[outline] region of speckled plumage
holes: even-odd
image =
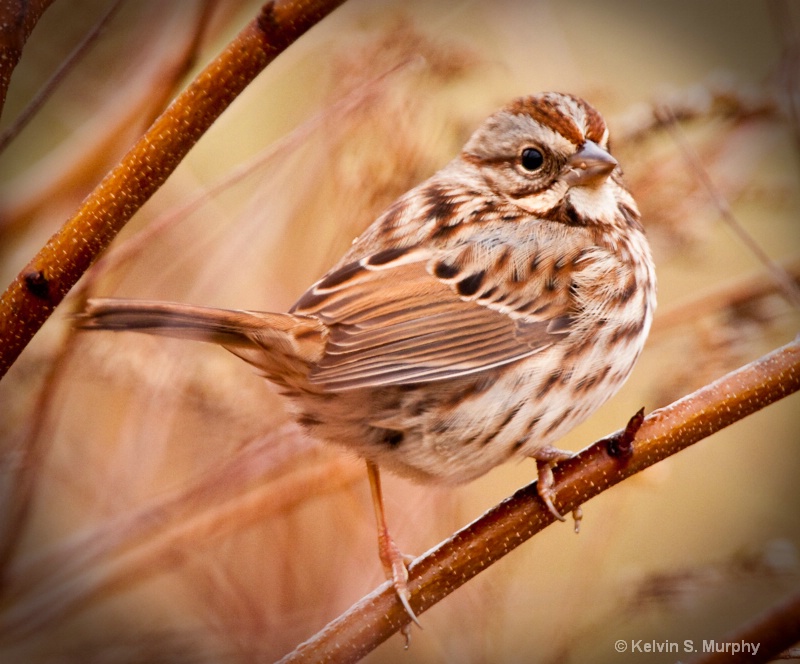
[[[617,164],[607,153],[608,132],[601,116],[585,102],[569,95],[549,93],[518,99],[487,119],[450,164],[391,205],[354,243],[340,261],[301,297],[289,314],[226,311],[159,303],[99,300],[90,303],[83,326],[108,329],[134,329],[219,342],[255,366],[284,389],[301,424],[314,436],[347,447],[377,464],[418,480],[453,484],[470,481],[512,457],[535,456],[538,449],[553,443],[612,396],[626,379],[642,349],[655,307],[655,274],[635,203],[623,184]],[[526,147],[538,150],[544,162],[534,173],[522,167],[520,154]],[[602,152],[585,152],[601,161],[582,164],[575,155],[587,145]]]
[[[554,517],[563,518],[554,506],[551,467],[565,455],[551,445],[611,397],[628,376],[644,345],[655,307],[655,273],[635,202],[622,183],[620,169],[608,150],[608,132],[601,116],[585,102],[568,94],[546,93],[518,99],[488,118],[470,138],[458,158],[395,202],[355,241],[348,252],[284,314],[213,309],[180,304],[129,300],[90,300],[80,322],[84,328],[138,331],[217,342],[254,366],[283,389],[298,422],[316,437],[351,449],[366,459],[376,509],[380,558],[409,616],[413,619],[404,558],[388,533],[382,504],[378,466],[421,481],[452,484],[470,481],[511,458],[529,456],[537,459],[540,495]]]

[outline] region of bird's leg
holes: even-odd
[[[407,586],[408,572],[406,565],[412,558],[403,555],[390,535],[386,523],[378,466],[370,461],[366,461],[378,531],[378,546],[379,556],[384,568],[387,579],[391,580],[395,590],[403,606],[413,622],[421,626],[409,603],[409,594]],[[405,628],[403,632],[408,643],[408,633]]]
[[[566,521],[565,517],[555,508],[553,501],[555,495],[554,486],[553,468],[561,461],[571,458],[575,454],[550,446],[546,446],[536,450],[531,456],[536,461],[538,473],[537,491],[548,510],[558,521]],[[580,520],[582,516],[580,508],[576,508],[572,514],[575,524],[575,530],[578,531]]]

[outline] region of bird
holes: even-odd
[[[539,496],[555,518],[564,519],[555,505],[552,467],[573,454],[552,445],[606,402],[627,379],[643,348],[656,306],[656,272],[636,204],[609,149],[609,131],[601,114],[585,100],[567,93],[545,92],[513,99],[480,124],[457,155],[439,171],[394,201],[354,242],[340,260],[283,313],[220,309],[173,302],[103,298],[88,299],[77,325],[88,330],[134,331],[216,343],[251,365],[280,389],[294,418],[310,436],[351,450],[366,461],[378,529],[378,555],[409,617],[418,622],[409,600],[407,560],[388,532],[379,475],[382,468],[423,483],[458,486],[512,459],[531,458],[537,462]]]

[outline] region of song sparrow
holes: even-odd
[[[254,366],[285,393],[299,423],[313,436],[352,449],[367,460],[378,520],[380,557],[409,615],[406,564],[387,531],[381,502],[378,465],[421,481],[452,484],[468,482],[511,458],[532,457],[539,463],[539,493],[555,517],[562,518],[553,504],[552,465],[567,455],[549,446],[610,398],[628,376],[643,347],[655,307],[655,274],[636,204],[622,182],[620,169],[608,150],[608,132],[602,116],[585,101],[567,94],[546,93],[517,99],[487,119],[470,138],[459,155],[435,175],[398,199],[358,238],[341,260],[300,298],[288,314],[224,310],[170,303],[101,299],[89,300],[82,322],[83,328],[139,331],[216,342]]]

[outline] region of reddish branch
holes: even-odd
[[[34,335],[71,288],[132,216],[159,188],[201,136],[247,85],[276,57],[300,36],[345,0],[288,0],[284,2],[266,4],[255,19],[197,77],[175,100],[83,203],[78,211],[48,242],[22,271],[0,299],[0,378],[4,375]]]
[[[28,38],[44,12],[54,0],[0,0],[0,114],[2,111],[12,74],[21,57],[23,48]]]
[[[800,341],[795,341],[735,371],[666,407],[653,412],[643,421],[629,455],[613,455],[609,453],[620,434],[597,442],[572,459],[559,465],[555,470],[558,511],[567,513],[608,488],[733,423],[800,389]],[[522,489],[410,565],[409,591],[412,609],[419,615],[554,521],[553,517],[539,499],[533,483]],[[410,621],[388,581],[282,660],[282,664],[305,662],[355,662],[375,648]]]
[[[758,644],[758,652],[754,654],[747,652],[732,653],[728,652],[717,652],[706,654],[691,660],[692,664],[755,664],[759,662],[769,662],[779,658],[782,652],[788,649],[800,640],[800,593],[791,596],[780,604],[770,609],[749,623],[717,640],[717,643],[749,643]]]

